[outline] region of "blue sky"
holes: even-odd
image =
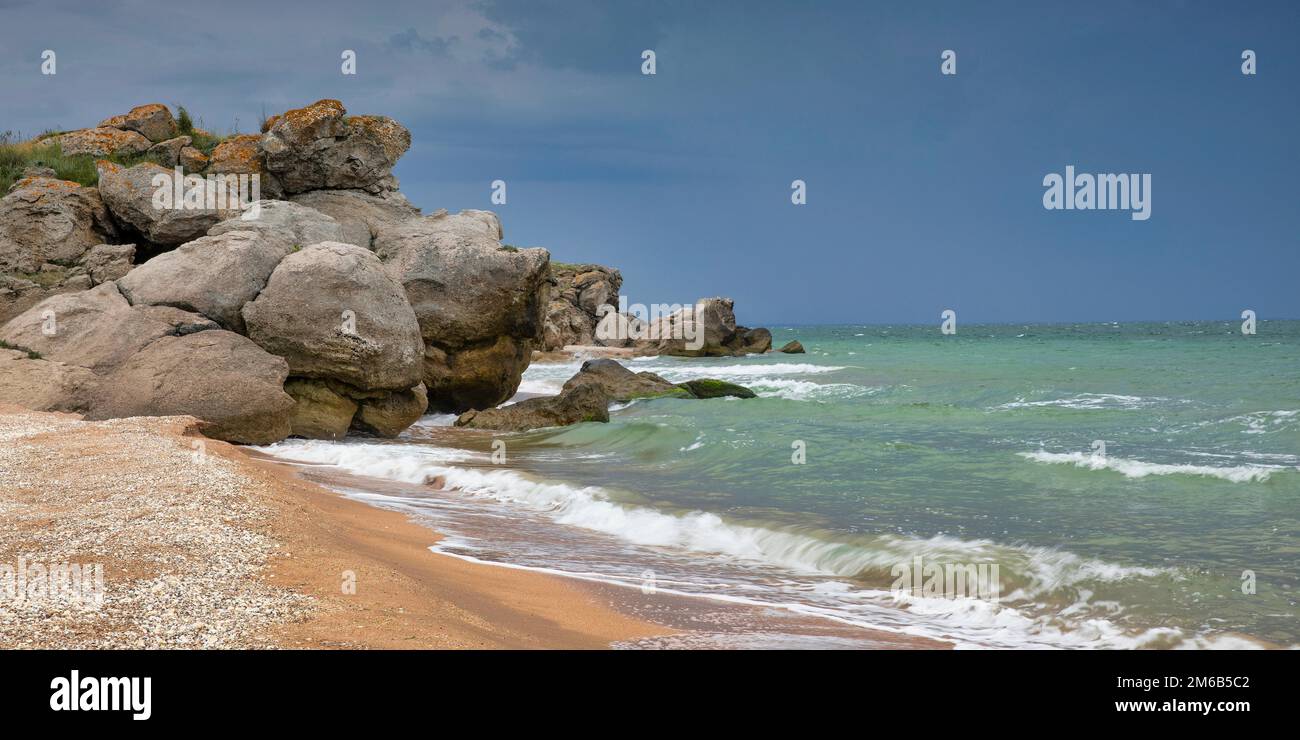
[[[412,129],[413,147],[395,170],[409,199],[424,209],[492,208],[502,215],[509,244],[548,247],[557,261],[596,261],[621,268],[630,301],[677,303],[717,294],[733,296],[745,324],[938,322],[941,309],[955,308],[962,322],[1224,318],[1251,307],[1263,318],[1300,318],[1300,208],[1296,204],[1300,119],[1300,3],[1220,2],[601,2],[545,0],[441,2],[186,3],[0,0],[0,129],[80,128],[144,102],[183,103],[213,131],[254,130],[260,115],[334,96],[352,112],[388,114]],[[1042,207],[1043,177],[1070,164],[1085,172],[1152,173],[1152,216],[1143,223],[1117,211],[1047,211]],[[43,49],[58,53],[58,75],[38,74]],[[358,75],[340,75],[341,50],[357,51]],[[794,178],[808,182],[808,205],[789,203]],[[508,204],[490,205],[490,182],[507,181]],[[1242,49],[1258,53],[1258,75],[1240,74]],[[657,75],[640,75],[642,49],[657,51]],[[940,75],[942,50],[957,51],[957,76]]]

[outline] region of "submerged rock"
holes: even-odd
[[[792,354],[801,354],[806,352],[802,344],[797,340],[792,340],[780,348],[778,351],[783,353]]]
[[[677,397],[688,398],[693,396],[692,392],[649,372],[634,373],[616,361],[608,359],[596,359],[584,362],[580,370],[564,384],[563,388],[567,390],[586,384],[592,384],[601,388],[612,401],[624,402],[640,398]]]
[[[677,384],[677,387],[684,389],[697,399],[704,399],[724,397],[749,398],[757,397],[755,392],[743,386],[725,381],[713,379],[696,379]]]

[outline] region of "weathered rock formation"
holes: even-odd
[[[336,100],[321,100],[303,108],[291,110],[268,119],[258,145],[268,169],[275,174],[287,192],[294,193],[325,189],[359,189],[374,193],[397,189],[390,172],[399,158],[409,149],[411,141],[409,131],[394,120],[381,116],[348,116],[343,104]]]
[[[416,316],[425,345],[424,380],[431,410],[454,412],[492,407],[513,396],[536,343],[540,342],[548,288],[549,253],[544,249],[512,249],[500,245],[501,226],[494,214],[482,211],[464,211],[454,215],[442,213],[409,220],[381,230],[373,245],[391,275],[402,285]]]
[[[778,351],[783,353],[792,354],[801,354],[806,352],[802,344],[797,340],[792,340],[781,347]]]
[[[597,339],[596,328],[601,316],[601,306],[617,309],[622,277],[618,270],[594,264],[575,265],[552,263],[551,272],[554,282],[544,324],[543,349],[547,351],[561,350],[566,346],[605,344]]]

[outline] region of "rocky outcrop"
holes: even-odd
[[[594,264],[573,265],[552,263],[551,272],[554,282],[545,320],[543,349],[549,351],[559,350],[566,346],[605,344],[597,335],[596,327],[601,317],[602,305],[617,309],[622,277],[618,270]]]
[[[806,352],[802,344],[797,340],[792,340],[781,347],[778,351],[783,353],[792,354],[801,354]]]
[[[695,304],[651,322],[646,331],[647,338],[636,343],[646,351],[659,354],[690,357],[709,356],[731,356],[765,352],[771,349],[771,333],[766,329],[750,329],[736,324],[733,300],[726,298],[716,297],[698,300]]]
[[[100,165],[99,189],[104,202],[118,220],[127,224],[152,243],[169,247],[179,245],[202,236],[213,226],[224,219],[239,215],[239,210],[230,208],[184,207],[186,203],[174,203],[172,207],[160,208],[154,205],[154,195],[159,186],[154,184],[154,177],[166,175],[168,184],[174,175],[173,170],[151,163],[145,163],[125,168],[105,162]],[[208,180],[195,176],[185,187],[186,199],[194,198],[194,203],[225,205],[215,195],[208,192],[210,185]]]
[[[375,241],[375,253],[384,261],[386,269],[401,284],[417,318],[425,346],[424,378],[431,410],[454,412],[495,406],[514,394],[535,344],[540,341],[549,284],[548,275],[549,253],[542,249],[516,249],[504,247],[499,242],[500,226],[494,215],[479,211],[469,211],[454,215],[440,214],[409,220],[381,230]]]
[[[154,103],[134,107],[127,113],[100,121],[99,128],[109,127],[125,131],[137,132],[152,142],[161,142],[176,136],[178,126],[170,111],[165,105]]]
[[[225,139],[214,148],[207,162],[206,174],[247,175],[258,175],[260,195],[272,198],[282,198],[285,191],[278,178],[269,171],[262,157],[260,149],[262,137],[258,135],[234,135]]]
[[[224,328],[244,333],[243,307],[261,293],[272,273],[283,258],[292,252],[293,246],[288,239],[273,238],[255,231],[227,231],[217,235],[198,238],[172,251],[161,254],[137,267],[117,282],[122,293],[133,304],[166,305],[200,313],[216,321]]]
[[[257,298],[242,307],[248,336],[262,348],[287,359],[293,376],[332,379],[363,389],[403,391],[421,383],[423,350],[419,325],[400,284],[385,271],[378,258],[367,249],[348,244],[324,241],[288,255],[278,265]]]
[[[208,437],[245,444],[270,444],[290,435],[290,414],[295,402],[283,389],[289,366],[282,358],[269,354],[245,337],[225,330],[209,330],[183,336],[166,336],[148,345],[102,379],[86,418],[93,420],[134,416],[192,415],[200,419],[199,430]]]
[[[259,145],[267,168],[276,175],[287,192],[294,193],[324,189],[359,189],[374,193],[397,188],[390,171],[399,158],[409,149],[411,141],[409,131],[394,120],[381,116],[349,116],[340,101],[326,99],[269,119]]]
[[[82,257],[91,247],[114,239],[118,232],[97,189],[85,187],[73,182],[49,178],[26,178],[18,181],[0,201],[0,273],[37,272],[43,264],[70,266]]]
[[[371,249],[378,234],[383,229],[420,216],[420,210],[410,204],[400,192],[385,192],[375,195],[359,190],[318,190],[292,196],[292,201],[329,215],[339,223],[343,231],[342,237],[337,240]]]
[[[109,373],[137,352],[164,336],[176,336],[217,328],[216,324],[200,315],[165,306],[131,306],[111,281],[89,291],[58,295],[14,318],[0,328],[0,340],[39,352],[43,358],[85,368],[97,374]]]
[[[87,155],[98,157],[121,156],[140,154],[145,152],[152,146],[152,142],[146,137],[137,132],[123,130],[112,127],[99,127],[69,132],[60,136],[59,141],[61,153],[66,156]]]
[[[456,419],[455,425],[461,427],[518,432],[541,428],[564,426],[581,422],[608,422],[608,404],[610,399],[598,385],[584,383],[563,392],[555,396],[532,398],[500,408],[492,408],[481,411],[470,410]]]

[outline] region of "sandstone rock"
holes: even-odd
[[[406,390],[421,383],[423,348],[418,324],[400,284],[389,275],[374,254],[359,246],[325,241],[290,254],[282,260],[257,298],[242,308],[249,337],[266,350],[287,359],[294,376],[335,379],[362,389]]]
[[[765,328],[750,329],[743,327],[737,327],[737,333],[731,345],[734,354],[760,354],[771,350],[772,338],[770,331]]]
[[[37,411],[49,411],[81,413],[89,408],[98,380],[92,372],[83,368],[49,360],[29,358],[26,352],[0,348],[0,404],[13,404]]]
[[[36,272],[44,262],[72,264],[90,248],[116,237],[117,232],[97,189],[84,187],[74,182],[45,178],[30,178],[17,181],[11,191],[0,200],[0,272]]]
[[[676,385],[652,373],[647,372],[635,373],[612,359],[597,359],[584,362],[579,372],[569,379],[563,386],[563,390],[569,390],[585,384],[595,384],[613,401],[624,402],[639,398],[674,397],[688,398],[693,396],[692,391]]]
[[[169,109],[164,105],[155,103],[134,107],[128,113],[106,119],[99,124],[100,127],[110,127],[127,131],[137,132],[152,142],[161,142],[175,136],[177,131],[177,125]]]
[[[410,132],[392,119],[380,116],[348,116],[340,101],[326,99],[303,108],[288,111],[272,119],[261,139],[260,149],[269,170],[277,175],[287,192],[294,193],[322,189],[361,189],[373,192],[392,189],[391,169],[410,146]]]
[[[609,306],[616,309],[622,278],[618,270],[592,264],[575,265],[552,263],[551,270],[554,285],[544,324],[544,347],[548,350],[556,350],[568,345],[607,344],[597,331],[603,312],[614,313],[602,307]],[[598,332],[613,339],[617,332]],[[615,340],[607,343],[620,347],[624,342]]]
[[[115,284],[110,282],[88,291],[58,295],[45,300],[0,327],[0,338],[10,344],[35,350],[47,359],[86,368],[98,374],[110,372],[138,351],[162,337],[182,335],[217,328],[214,323],[199,315],[168,307],[142,306],[133,307],[121,296]]]
[[[333,390],[327,382],[313,379],[291,378],[284,385],[285,392],[293,398],[295,403],[290,418],[291,434],[296,436],[314,439],[341,440],[347,433],[358,408],[358,404],[353,400]]]
[[[133,304],[166,305],[203,314],[227,329],[243,333],[245,329],[242,308],[260,294],[280,261],[292,252],[293,246],[288,240],[253,231],[226,231],[216,235],[198,238],[172,251],[161,254],[136,267],[117,283],[122,293]]]
[[[743,386],[725,381],[713,379],[697,379],[681,383],[677,386],[684,389],[698,399],[706,399],[722,397],[755,398],[756,394],[750,389]]]
[[[80,265],[90,277],[95,285],[119,279],[132,269],[135,252],[135,244],[101,244],[93,247],[85,253],[79,261]]]
[[[806,352],[802,344],[797,340],[792,340],[780,348],[778,351],[783,353],[794,354],[801,354]]]
[[[201,151],[191,146],[184,146],[180,151],[178,155],[178,163],[183,167],[186,172],[196,172],[204,170],[209,164],[209,157]]]
[[[52,168],[44,166],[28,166],[23,169],[20,179],[37,178],[43,178],[58,179],[57,172]]]
[[[363,432],[389,438],[396,437],[424,414],[429,405],[425,385],[421,384],[409,390],[394,392],[381,397],[362,400],[359,410],[352,422],[353,429]]]
[[[550,287],[548,275],[549,254],[543,249],[512,250],[500,247],[495,224],[478,214],[438,215],[404,221],[381,231],[375,241],[375,252],[385,263],[386,269],[401,283],[418,320],[426,344],[424,381],[429,393],[431,409],[451,411],[494,406],[512,396],[530,359],[533,345],[541,340],[543,317]]]
[[[424,384],[428,390],[429,410],[447,413],[458,413],[469,408],[488,408],[508,400],[517,391],[522,375],[531,360],[531,342],[503,335],[479,344],[459,347],[454,351],[447,351],[433,343],[426,343],[424,355]]]
[[[161,186],[170,186],[174,171],[152,163],[144,163],[129,168],[101,167],[99,189],[105,203],[114,216],[131,226],[152,243],[169,246],[181,244],[202,236],[214,225],[220,221],[239,214],[238,209],[224,208],[185,208],[183,203],[166,208],[154,207],[154,195],[159,186],[154,184],[156,176]],[[186,198],[191,191],[202,204],[208,203],[208,180],[193,175],[185,188]]]
[[[281,198],[284,194],[284,189],[278,178],[268,170],[259,149],[261,137],[257,135],[235,135],[224,140],[214,148],[207,164],[206,174],[235,174],[258,175],[261,196],[272,198]]]
[[[312,208],[287,201],[275,200],[259,200],[254,208],[250,208],[240,215],[220,222],[207,231],[210,237],[233,231],[245,231],[258,233],[269,238],[277,238],[291,246],[305,246],[327,241],[335,242],[345,241],[343,229],[334,218]]]
[[[329,215],[339,222],[345,233],[339,241],[373,249],[374,240],[382,229],[420,216],[420,210],[410,204],[400,192],[387,192],[377,195],[372,195],[360,190],[316,190],[292,196],[292,201]]]
[[[148,138],[136,132],[112,127],[100,127],[69,132],[59,137],[61,153],[66,156],[81,155],[89,155],[99,157],[132,155],[140,154],[148,150],[152,144]]]
[[[598,384],[584,383],[563,392],[556,396],[532,398],[500,408],[493,408],[480,411],[471,410],[461,415],[455,422],[456,426],[483,429],[518,432],[541,428],[563,426],[586,421],[609,422],[608,409],[609,398]]]
[[[229,331],[211,330],[177,337],[168,335],[148,345],[102,379],[99,394],[85,418],[93,420],[134,416],[191,415],[199,419],[202,433],[213,438],[243,444],[269,444],[283,439],[291,433],[290,418],[295,401],[282,389],[289,370],[285,360],[264,351],[248,339]]]
[[[173,167],[180,163],[182,150],[192,144],[192,138],[188,136],[178,136],[155,144],[147,150],[147,154],[160,164],[166,167]]]

